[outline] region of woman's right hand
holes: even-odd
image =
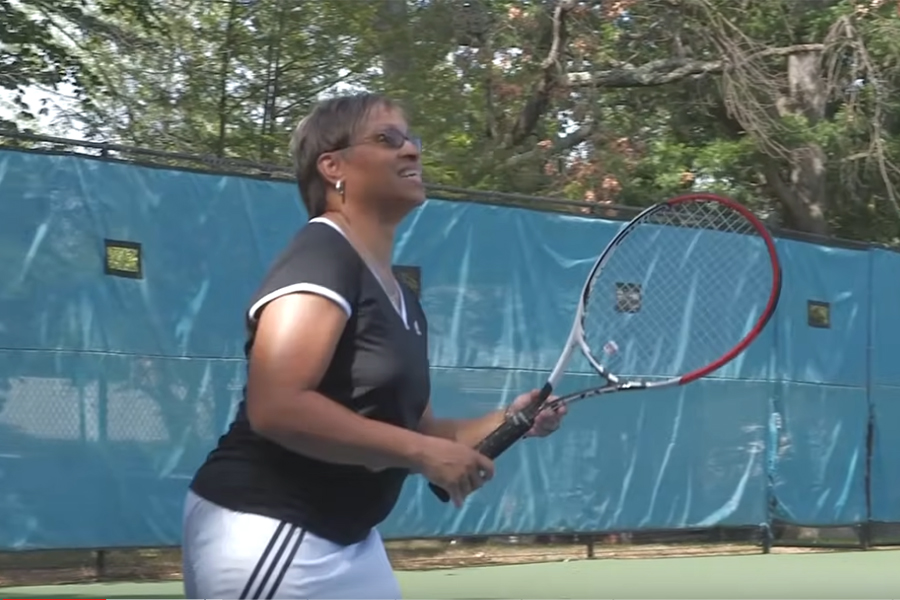
[[[442,438],[427,436],[423,436],[425,439],[419,461],[419,472],[432,483],[444,489],[450,496],[451,500],[457,507],[461,507],[467,496],[476,490],[493,477],[494,471],[493,461],[479,452],[460,443]]]

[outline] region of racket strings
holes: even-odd
[[[663,226],[700,229],[728,233],[758,235],[756,228],[745,216],[727,205],[717,202],[684,202],[647,215],[643,222]]]
[[[594,358],[612,373],[643,378],[676,377],[713,363],[732,349],[749,333],[764,313],[772,287],[773,274],[765,240],[741,213],[723,204],[712,202],[689,202],[664,207],[634,224],[608,257],[589,285],[583,322],[584,338]]]

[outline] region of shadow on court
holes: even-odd
[[[452,599],[461,600],[516,598],[524,600],[553,598],[566,599],[588,598],[645,599],[722,599],[726,598],[771,599],[789,598],[819,600],[854,598],[861,599],[900,598],[900,580],[893,574],[900,560],[900,550],[874,550],[870,551],[652,559],[610,559],[398,573],[404,597],[424,600]],[[121,583],[11,588],[0,588],[0,598],[120,598],[143,599],[182,598],[181,584],[177,582],[161,583]]]

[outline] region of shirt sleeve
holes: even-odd
[[[339,232],[327,225],[319,223],[310,223],[300,231],[273,264],[252,301],[247,314],[248,322],[254,326],[266,305],[279,297],[294,293],[313,293],[329,299],[342,308],[349,318],[353,312],[353,306],[359,290],[361,261],[353,248]]]

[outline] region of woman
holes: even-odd
[[[290,143],[301,195],[311,218],[273,264],[247,311],[249,375],[244,398],[233,424],[195,476],[186,502],[183,537],[185,589],[187,598],[400,598],[400,591],[375,527],[391,513],[408,473],[419,473],[449,492],[456,507],[493,475],[493,462],[471,448],[504,420],[504,410],[467,421],[437,419],[431,412],[426,318],[416,297],[391,274],[393,235],[402,218],[425,201],[418,141],[409,135],[403,113],[392,101],[377,95],[363,94],[324,101],[298,126]],[[543,436],[556,429],[562,414],[542,413],[530,435]],[[510,409],[522,408],[536,391],[517,397]]]

